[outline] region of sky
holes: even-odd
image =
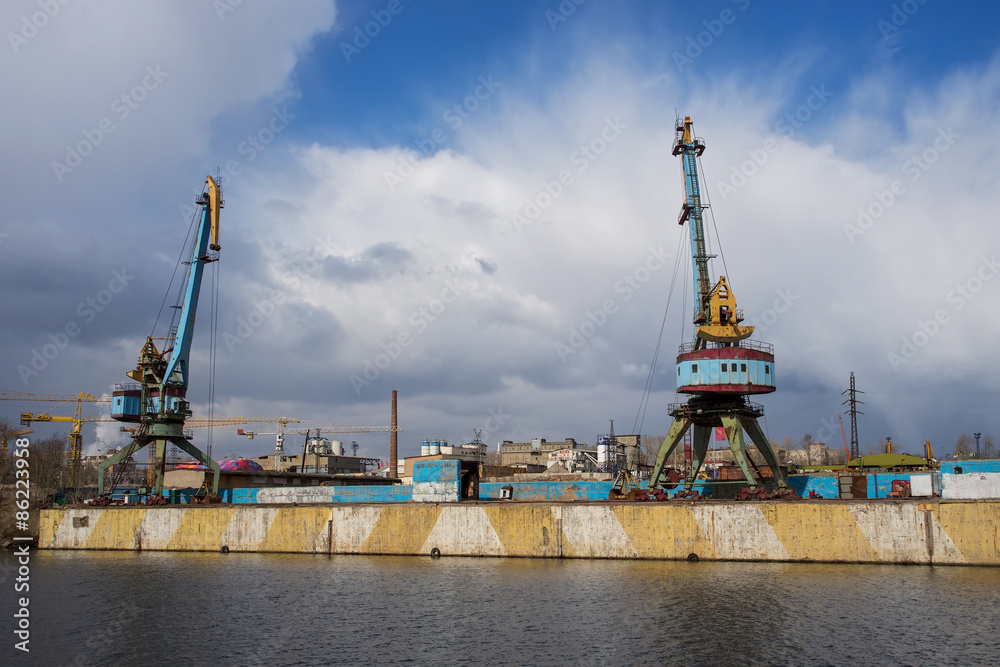
[[[691,338],[691,260],[685,228],[675,224],[684,197],[680,161],[671,155],[676,116],[691,116],[708,149],[701,159],[713,277],[725,275],[756,339],[775,345],[777,392],[762,397],[765,432],[776,443],[805,436],[843,447],[839,419],[852,371],[862,394],[858,427],[862,451],[889,435],[901,451],[949,453],[962,432],[1000,436],[1000,375],[995,338],[999,329],[1000,9],[987,3],[953,1],[766,3],[759,0],[672,1],[314,0],[285,5],[235,0],[109,3],[84,0],[11,0],[2,4],[0,176],[0,390],[43,394],[108,393],[135,364],[147,335],[165,336],[177,283],[168,291],[207,174],[218,175],[224,190],[220,260],[205,283],[192,346],[190,398],[197,416],[294,417],[291,433],[328,424],[387,426],[392,389],[399,390],[400,455],[415,455],[424,439],[497,442],[571,438],[590,444],[607,431],[661,435],[669,428],[677,346]],[[218,457],[269,454],[273,438],[248,440],[221,426],[193,441]],[[126,443],[115,422],[84,427],[86,454]],[[4,401],[0,415],[15,424],[21,411],[69,413],[73,407]],[[365,456],[388,458],[387,434],[348,434]],[[91,405],[85,414],[106,417],[107,406]],[[36,424],[40,436],[60,430]]]

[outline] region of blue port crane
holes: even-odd
[[[747,400],[750,395],[769,393],[775,391],[773,346],[750,339],[755,327],[740,324],[744,319],[725,275],[712,282],[706,245],[703,212],[708,207],[703,202],[697,159],[705,152],[705,142],[695,134],[691,117],[675,122],[676,134],[672,154],[681,157],[684,176],[685,199],[677,224],[688,222],[694,278],[694,338],[680,346],[676,369],[676,392],[690,395],[687,403],[669,406],[673,422],[658,451],[649,487],[670,487],[674,484],[667,460],[689,428],[693,429],[692,464],[684,489],[689,492],[705,461],[709,440],[714,429],[723,428],[730,448],[745,480],[728,480],[735,484],[747,484],[753,491],[768,485],[787,489],[787,482],[779,467],[775,453],[757,421],[763,414],[763,407]],[[744,430],[770,467],[770,476],[760,469],[747,453]]]
[[[190,353],[196,314],[205,266],[219,259],[219,228],[220,210],[224,205],[220,187],[209,175],[206,179],[206,190],[195,200],[201,207],[200,220],[197,225],[192,253],[188,262],[188,270],[184,293],[178,305],[180,312],[175,331],[167,338],[148,337],[140,352],[138,364],[125,374],[135,382],[116,385],[112,395],[111,417],[119,421],[138,424],[128,444],[98,466],[98,490],[103,494],[106,471],[113,466],[120,473],[126,466],[118,466],[147,445],[153,447],[151,461],[154,471],[153,491],[156,497],[162,496],[167,444],[172,444],[204,464],[213,474],[209,493],[218,492],[220,465],[191,443],[191,438],[184,433],[185,420],[193,414],[186,396],[191,373]],[[111,483],[110,494],[121,478],[117,473]],[[165,341],[164,349],[158,351],[156,341]]]

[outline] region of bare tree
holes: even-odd
[[[993,436],[989,435],[983,438],[983,454],[984,458],[993,458],[995,451],[995,445]]]
[[[641,440],[639,456],[640,458],[640,464],[648,466],[654,465],[662,442],[666,436],[643,435]],[[674,449],[671,459],[673,462],[683,461],[683,451],[682,446]],[[678,449],[681,449],[680,456],[678,460],[677,453]]]
[[[54,435],[30,444],[30,476],[33,502],[36,506],[47,504],[53,495],[61,489],[68,481],[67,450],[67,440],[65,435]]]
[[[484,461],[484,465],[493,466],[501,466],[501,456],[499,450],[489,450],[488,448]]]
[[[812,465],[812,452],[813,436],[807,432],[799,442],[797,447],[804,451],[804,457],[807,465]]]
[[[0,418],[0,437],[6,438],[8,445],[7,456],[0,455],[0,539],[4,539],[14,534],[15,522],[14,484],[15,478],[15,466],[12,454],[15,443],[14,433],[16,429],[5,419]]]
[[[884,437],[880,437],[877,443],[873,444],[870,443],[861,447],[861,452],[862,456],[866,456],[885,453],[887,442]]]
[[[56,435],[42,440],[32,441],[27,449],[28,477],[31,507],[38,507],[46,504],[52,496],[65,482],[67,473],[66,451],[67,447],[65,435]],[[13,454],[16,439],[13,433],[17,431],[8,421],[0,419],[0,436],[8,435],[8,451],[6,457],[0,457],[0,538],[14,534],[16,505],[14,499],[16,489],[15,482],[18,469],[15,463],[17,458]],[[37,520],[37,513],[31,512],[32,524]]]
[[[786,436],[779,447],[776,447],[776,454],[779,458],[779,461],[782,465],[791,461],[791,453],[795,446],[794,439],[790,436]]]
[[[12,503],[8,501],[7,495],[14,493],[12,487],[14,478],[13,451],[15,444],[15,437],[13,434],[18,430],[5,419],[0,418],[0,437],[7,441],[8,447],[7,455],[4,457],[0,456],[0,509],[7,509]]]
[[[954,453],[955,458],[968,458],[973,452],[973,437],[965,432],[957,438]]]

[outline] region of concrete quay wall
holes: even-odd
[[[685,559],[691,554],[706,560],[795,561],[935,564],[1000,565],[1000,501],[929,502],[872,500],[844,501],[748,501],[552,503],[548,502],[373,503],[313,505],[242,505],[73,508],[42,510],[39,547],[49,549],[91,549],[427,555],[436,549],[444,556],[544,557],[656,559]]]

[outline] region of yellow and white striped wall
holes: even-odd
[[[426,555],[437,549],[442,555],[471,556],[685,559],[691,554],[711,560],[794,561],[1000,565],[1000,502],[983,501],[918,503],[910,501],[700,502],[668,502],[654,503],[522,503],[360,504],[329,506],[230,506],[74,508],[41,511],[40,548],[148,550],[266,552]]]

